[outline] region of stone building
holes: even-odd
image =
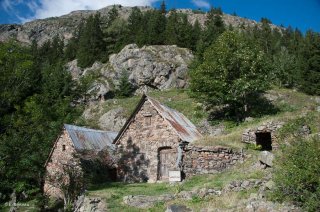
[[[118,166],[118,178],[124,181],[130,182],[149,181],[147,182],[168,181],[169,175],[169,171],[180,170],[182,161],[184,146],[202,137],[194,125],[182,114],[175,110],[161,104],[157,101],[149,97],[144,95],[135,110],[119,133],[113,143],[117,146]]]
[[[63,198],[63,193],[61,189],[65,184],[65,181],[69,179],[70,174],[77,176],[75,180],[84,183],[88,180],[100,181],[99,180],[104,181],[113,177],[112,175],[113,167],[115,162],[113,158],[115,147],[112,143],[117,134],[116,132],[112,132],[96,130],[65,124],[63,128],[62,132],[55,142],[50,154],[45,164],[46,172],[44,186],[44,191],[47,196],[58,198]]]
[[[277,139],[276,133],[284,124],[284,122],[276,121],[271,121],[263,124],[257,127],[245,130],[242,135],[242,142],[249,144],[260,145],[262,150],[270,151],[278,148],[279,146]]]
[[[244,156],[240,153],[234,152],[229,148],[221,147],[210,147],[194,146],[193,142],[201,138],[202,136],[194,125],[182,114],[177,111],[170,108],[149,97],[144,95],[133,113],[119,133],[114,142],[117,147],[117,152],[118,178],[123,181],[130,182],[138,182],[145,181],[152,182],[169,180],[169,171],[177,171],[181,173],[182,178],[194,175],[219,172],[233,165]]]

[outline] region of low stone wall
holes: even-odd
[[[243,159],[244,156],[243,153],[235,152],[230,148],[218,146],[214,147],[188,146],[184,149],[183,162],[183,171],[187,177],[189,176],[201,174],[215,173],[223,170],[232,166],[239,160]]]

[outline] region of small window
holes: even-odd
[[[150,126],[151,124],[151,120],[152,114],[150,113],[147,113],[143,114],[145,120],[145,124],[146,126]]]
[[[145,123],[147,126],[151,125],[151,116],[149,117],[145,117]]]
[[[62,145],[62,151],[65,151],[66,149],[66,145]]]

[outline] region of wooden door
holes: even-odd
[[[169,170],[172,170],[174,167],[176,161],[175,152],[172,148],[168,147],[169,148],[163,148],[159,150],[159,155],[158,174],[158,180],[166,181],[169,180]]]

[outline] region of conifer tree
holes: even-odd
[[[105,52],[105,43],[103,39],[104,36],[100,26],[100,15],[99,13],[93,16],[92,14],[89,18],[88,18],[86,23],[83,28],[84,29],[80,32],[79,41],[79,48],[77,53],[78,65],[83,68],[86,67],[91,66],[94,62],[96,60],[102,59],[101,58]]]
[[[134,89],[133,85],[129,82],[129,75],[127,71],[125,70],[124,69],[121,73],[121,77],[120,77],[118,89],[116,91],[116,95],[121,98],[130,97],[132,94],[134,90]]]
[[[167,13],[166,9],[166,5],[164,0],[163,0],[161,4],[160,9],[161,13],[165,15]]]

